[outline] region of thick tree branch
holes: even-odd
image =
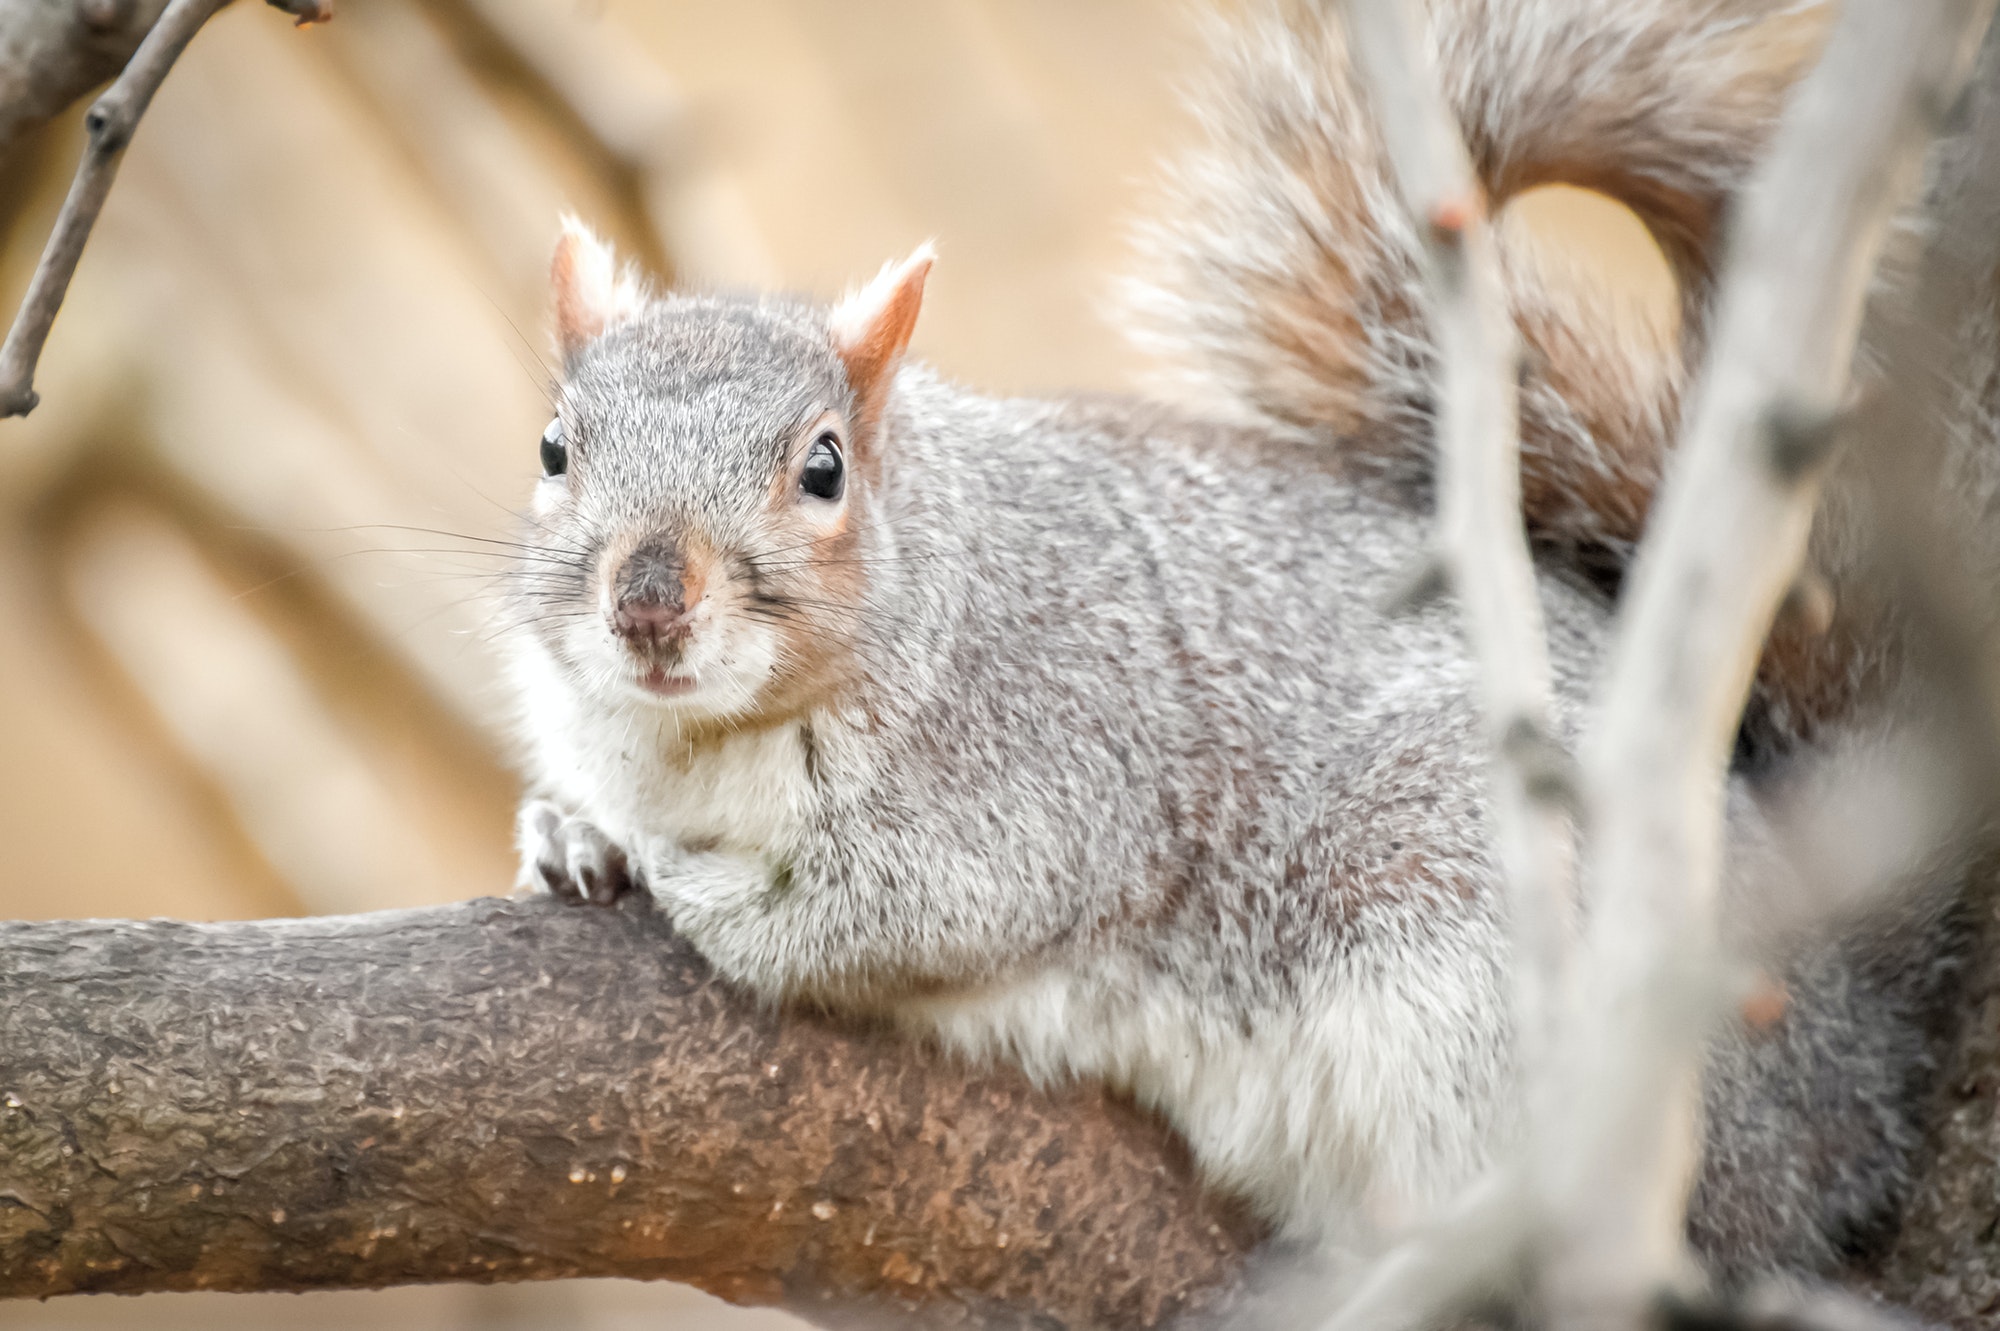
[[[1220,1309],[1260,1236],[1256,1226],[1197,1187],[1183,1152],[1158,1124],[1092,1088],[1039,1092],[1010,1070],[975,1072],[897,1039],[762,1010],[726,990],[642,898],[607,911],[537,899],[336,918],[221,925],[104,922],[0,925],[0,1296],[31,1297],[74,1291],[283,1290],[602,1275],[682,1279],[737,1301],[778,1302],[819,1317],[901,1310],[985,1325],[1146,1327],[1196,1309]]]
[[[39,400],[31,385],[39,358],[88,239],[107,198],[121,159],[150,101],[184,49],[201,27],[231,0],[170,0],[110,88],[94,102],[85,119],[89,142],[13,325],[0,349],[0,418],[29,414]],[[301,24],[331,18],[331,0],[269,0],[272,5],[293,14]],[[37,81],[25,80],[20,87],[29,113],[47,104],[49,96]],[[53,51],[25,50],[22,55],[55,60]],[[119,0],[83,0],[87,4],[113,7]],[[11,105],[0,105],[0,116],[21,114]],[[16,133],[28,121],[15,122]]]

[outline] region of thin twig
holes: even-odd
[[[39,358],[83,251],[106,200],[124,152],[155,93],[193,37],[230,0],[172,0],[110,88],[95,101],[86,116],[88,145],[23,302],[0,352],[0,418],[28,415],[39,401],[32,382]],[[331,18],[331,0],[269,0],[304,24]]]
[[[1408,0],[1345,0],[1344,13],[1351,63],[1368,96],[1386,154],[1420,238],[1429,300],[1427,313],[1438,345],[1439,569],[1456,594],[1481,674],[1486,728],[1494,759],[1494,830],[1513,926],[1517,1065],[1523,1086],[1542,1080],[1567,981],[1572,895],[1568,763],[1550,728],[1551,675],[1537,584],[1522,517],[1517,404],[1518,344],[1481,189],[1459,131],[1422,46],[1423,10]],[[1438,1321],[1514,1277],[1536,1225],[1527,1221],[1533,1191],[1517,1174],[1489,1177],[1453,1209],[1415,1230],[1363,1276],[1342,1302],[1336,1325],[1373,1331]]]
[[[173,0],[113,85],[93,104],[85,119],[89,140],[75,178],[14,323],[0,352],[0,418],[29,414],[40,400],[32,387],[35,368],[84,248],[109,192],[119,164],[141,116],[177,58],[205,22],[229,0]]]
[[[126,63],[165,8],[166,0],[74,0],[62,4],[40,3],[0,4],[0,160],[24,138],[89,92],[111,80]]]
[[[1431,321],[1438,348],[1439,519],[1441,553],[1481,670],[1486,725],[1495,760],[1495,835],[1514,923],[1518,1060],[1525,1076],[1540,1068],[1559,1004],[1572,926],[1568,764],[1550,728],[1551,675],[1536,579],[1521,512],[1517,387],[1520,352],[1483,196],[1462,138],[1422,46],[1423,7],[1412,0],[1346,0],[1345,13],[1352,65],[1367,94],[1391,165],[1422,240]]]
[[[1834,438],[1869,279],[1893,212],[1915,191],[1925,150],[1993,11],[1993,0],[1858,0],[1845,6],[1822,64],[1806,81],[1748,195],[1722,293],[1706,374],[1629,586],[1585,769],[1593,832],[1586,877],[1593,909],[1582,962],[1583,997],[1564,1043],[1563,1093],[1547,1101],[1538,1168],[1562,1222],[1550,1292],[1563,1316],[1628,1318],[1684,1270],[1684,1210],[1698,1155],[1701,1010],[1711,1002],[1727,761],[1761,643],[1803,560],[1823,462]]]

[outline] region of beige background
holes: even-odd
[[[258,4],[229,9],[193,45],[143,125],[49,346],[31,419],[0,423],[0,916],[246,917],[401,906],[503,890],[512,874],[504,714],[490,656],[494,554],[533,478],[546,405],[542,273],[559,209],[575,208],[666,281],[770,284],[826,295],[929,236],[941,250],[916,350],[968,383],[1008,393],[1130,386],[1140,366],[1100,316],[1150,161],[1190,131],[1172,87],[1201,57],[1187,8],[1141,0],[342,0],[336,23],[300,33]],[[675,1288],[591,1282],[523,1290],[421,1289],[370,1295],[76,1299],[0,1310],[10,1327],[615,1328],[752,1319]],[[80,109],[0,168],[0,297],[13,309],[73,167]],[[1667,304],[1657,258],[1629,218],[1552,197],[1532,204],[1530,226],[1592,256],[1656,308]]]

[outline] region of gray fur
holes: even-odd
[[[1235,387],[1247,349],[1222,343],[1254,321],[1254,285],[1232,295],[1221,226],[1196,244],[1205,287],[1184,292],[1186,351],[1212,374],[1238,427],[1190,421],[1144,403],[993,401],[903,367],[879,423],[855,435],[843,523],[785,489],[799,428],[822,413],[858,411],[823,309],[775,300],[670,297],[649,303],[571,358],[561,398],[571,469],[539,490],[511,652],[536,800],[523,817],[524,880],[588,895],[615,848],[720,972],[759,996],[879,1014],[972,1055],[1013,1058],[1038,1077],[1099,1076],[1156,1107],[1185,1134],[1206,1171],[1300,1237],[1359,1242],[1475,1178],[1513,1131],[1506,933],[1488,838],[1486,766],[1470,659],[1449,605],[1395,618],[1382,609],[1426,543],[1426,522],[1404,487],[1381,485],[1383,447],[1412,460],[1428,448],[1422,327],[1361,325],[1389,366],[1365,391],[1404,406],[1361,413],[1376,443],[1352,449],[1314,413],[1326,387],[1309,359],[1252,391]],[[1773,1267],[1826,1271],[1877,1241],[1904,1188],[1951,959],[1935,951],[1936,894],[1893,957],[1872,924],[1789,943],[1793,1003],[1772,1032],[1732,1031],[1717,1043],[1708,1092],[1712,1139],[1692,1231],[1730,1276]],[[605,616],[611,565],[638,540],[717,552],[704,619],[676,664],[702,681],[687,699],[649,698]],[[1571,15],[1568,41],[1521,46],[1467,27],[1443,45],[1484,59],[1459,90],[1499,161],[1516,123],[1544,125],[1519,99],[1583,59],[1578,80],[1668,76],[1656,61],[1632,69],[1615,31]],[[1610,610],[1601,592],[1552,562],[1542,580],[1564,738],[1576,738]],[[1731,793],[1738,897],[1754,906],[1783,873],[1769,793],[1739,781]],[[1375,289],[1404,282],[1392,209],[1373,197],[1365,209],[1323,223]],[[1350,94],[1335,85],[1288,134],[1322,122],[1337,145],[1356,134]],[[1252,40],[1296,64],[1325,31],[1264,26]],[[1530,22],[1521,5],[1467,2],[1439,12]],[[1268,284],[1291,260],[1245,235]],[[1685,135],[1659,146],[1648,170],[1684,166]],[[1297,194],[1236,200],[1299,219]],[[801,702],[775,708],[795,677],[819,681]],[[1716,16],[1774,7],[1710,4]]]

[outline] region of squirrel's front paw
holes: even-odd
[[[546,891],[573,903],[610,904],[637,883],[627,854],[594,825],[581,818],[566,815],[557,805],[543,800],[529,800],[520,811],[518,828],[521,857],[520,886]]]

